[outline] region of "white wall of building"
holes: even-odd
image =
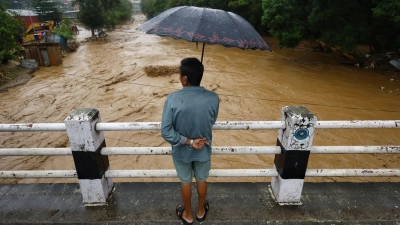
[[[132,2],[133,7],[132,11],[135,13],[140,13],[141,11],[141,0],[130,0],[131,4]]]

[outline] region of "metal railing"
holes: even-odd
[[[314,128],[323,129],[343,129],[366,128],[400,128],[400,121],[394,120],[353,120],[349,121],[318,121]],[[284,121],[229,121],[225,122],[216,122],[212,130],[259,130],[282,129],[286,127]],[[161,122],[142,122],[108,123],[100,122],[96,124],[96,131],[128,131],[151,130],[160,130],[161,126]],[[23,124],[0,124],[0,132],[12,132],[35,131],[66,131],[65,123],[25,123]]]
[[[374,177],[372,176],[400,177],[400,169],[307,169],[306,174],[307,177],[340,177],[361,176]],[[400,146],[313,146],[311,149],[311,154],[400,154]],[[359,120],[355,121],[319,121],[315,124],[315,128],[322,129],[387,128],[400,128],[400,121],[370,120],[362,121]],[[283,129],[286,127],[284,121],[231,121],[223,122],[219,121],[213,126],[213,130],[260,130]],[[72,155],[71,148],[0,148],[0,156],[63,156]],[[0,171],[0,178],[76,178],[77,174],[75,170],[57,170],[39,171],[36,170],[32,171]],[[101,151],[101,155],[167,155],[171,154],[171,147],[103,147]],[[282,149],[278,146],[221,146],[212,148],[212,153],[216,155],[239,154],[280,154]],[[26,124],[0,124],[0,132],[44,132],[65,131],[66,127],[64,123],[28,123]],[[153,178],[176,177],[176,170],[108,170],[105,174],[106,177],[119,178]],[[161,122],[142,122],[108,123],[100,122],[95,125],[97,131],[125,131],[160,130]],[[210,170],[210,177],[272,177],[278,174],[276,169],[222,169],[220,170]]]

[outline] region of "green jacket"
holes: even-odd
[[[207,90],[203,87],[199,86],[187,86],[178,91],[171,93],[166,99],[162,116],[161,134],[164,139],[172,145],[172,155],[174,159],[185,163],[189,163],[195,161],[203,162],[209,160],[211,157],[212,131],[212,127],[216,121],[219,109],[219,99],[217,94]],[[206,138],[210,145],[205,145],[202,150],[193,149],[186,145],[187,138],[195,139],[196,138]]]

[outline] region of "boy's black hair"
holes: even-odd
[[[200,86],[201,81],[203,76],[204,68],[203,64],[196,58],[186,58],[181,61],[180,72],[182,76],[186,76],[190,85],[195,86]]]

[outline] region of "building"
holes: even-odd
[[[79,14],[79,10],[75,10],[71,11],[67,11],[63,12],[63,16],[71,19],[76,19],[77,17],[78,12]]]
[[[18,15],[14,18],[19,19],[24,21],[24,27],[28,27],[31,24],[37,22],[39,22],[38,16],[35,12],[31,10],[13,9],[7,9],[7,10],[10,15],[14,16],[14,14],[10,12],[14,12]]]
[[[132,9],[133,13],[141,13],[141,0],[130,0],[131,4],[132,2],[133,7]]]

